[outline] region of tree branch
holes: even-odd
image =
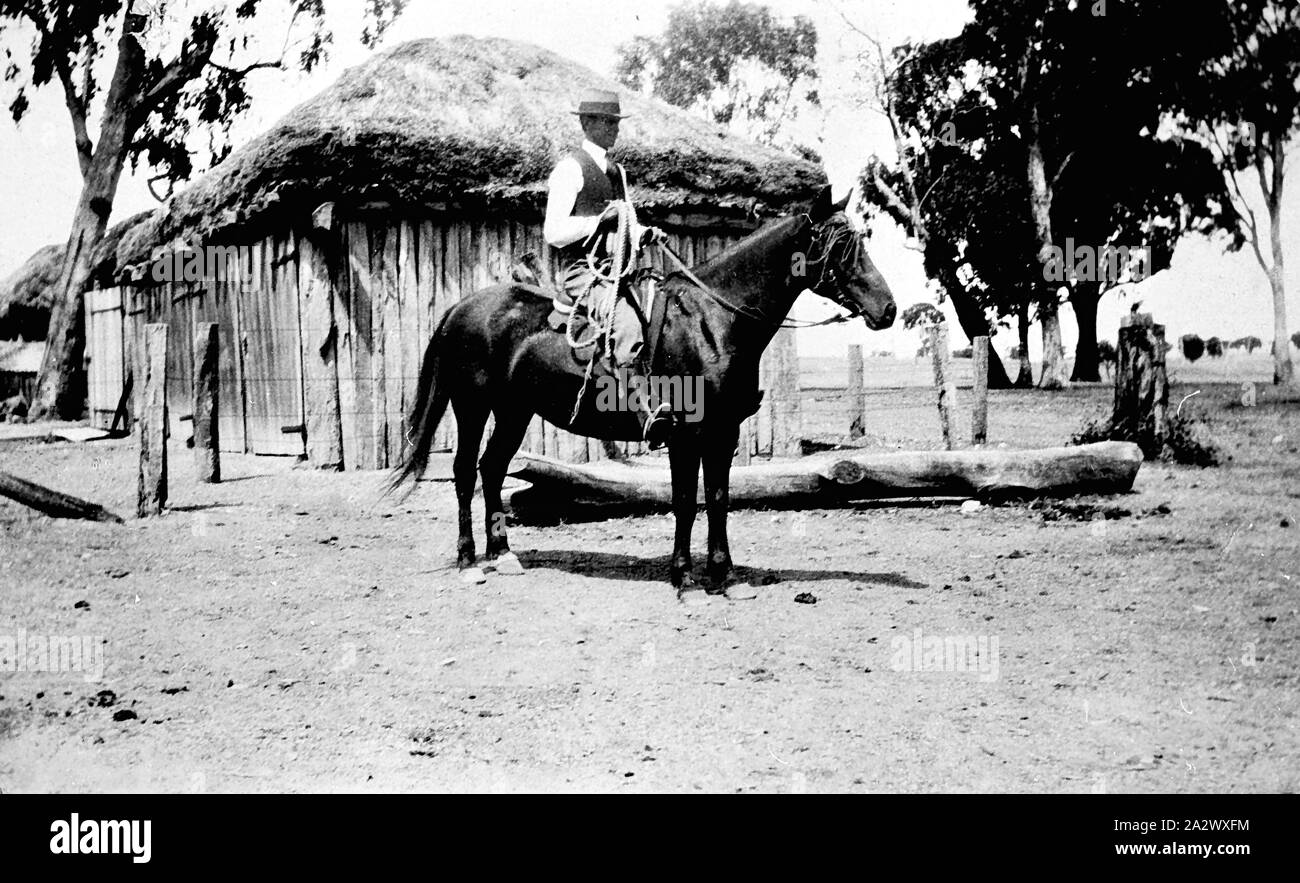
[[[168,179],[168,175],[166,173],[147,178],[147,187],[151,195],[160,203],[164,203],[170,198],[172,191],[172,185],[169,181],[168,192],[166,196],[160,196],[155,189],[155,184],[160,181]]]
[[[1062,162],[1052,179],[1050,184],[1051,188],[1055,189],[1056,185],[1075,154],[1075,151],[1070,151]]]
[[[25,4],[20,7],[20,13],[33,23],[45,44],[49,45],[54,67],[63,90],[66,106],[71,117],[80,172],[84,178],[88,172],[94,148],[88,133],[86,104],[77,93],[72,78],[72,73],[65,56],[54,47],[54,34],[48,27],[42,15],[43,10],[39,3]]]
[[[205,65],[209,63],[215,47],[215,37],[211,37],[193,44],[187,40],[183,45],[179,55],[167,65],[154,83],[135,103],[135,112],[138,118],[146,117],[156,106],[184,87],[188,83],[198,77]]]
[[[206,65],[237,77],[242,77],[257,69],[274,69],[285,70],[283,59],[269,62],[257,62],[241,68],[234,68],[209,60]]]
[[[914,214],[888,183],[878,174],[872,174],[871,178],[873,186],[886,202],[889,213],[892,218],[909,233],[915,235],[915,230],[906,230],[908,226],[914,224]]]
[[[936,176],[924,193],[918,200],[916,209],[919,214],[925,201],[946,172],[948,168],[945,168]]]

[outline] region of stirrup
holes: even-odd
[[[643,424],[643,441],[647,442],[652,450],[656,450],[666,444],[666,438],[663,437],[667,430],[672,424],[671,404],[667,402],[662,402],[648,414]]]

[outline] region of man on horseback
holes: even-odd
[[[571,308],[584,304],[594,328],[607,330],[606,344],[618,376],[627,376],[617,369],[638,367],[644,341],[644,310],[629,276],[643,245],[663,239],[662,231],[638,224],[628,196],[625,170],[606,156],[617,140],[622,113],[617,93],[601,90],[587,90],[576,109],[585,137],[581,147],[560,160],[548,179],[548,199],[543,231],[547,243],[560,252],[561,286]],[[660,436],[668,421],[661,409],[644,411],[646,437]]]

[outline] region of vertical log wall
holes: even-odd
[[[510,221],[399,219],[378,212],[341,218],[330,229],[281,232],[244,245],[250,259],[241,263],[232,253],[220,278],[121,287],[123,354],[104,347],[94,357],[129,364],[146,322],[168,325],[168,393],[173,402],[192,401],[195,331],[206,322],[218,324],[219,354],[220,441],[222,451],[305,456],[321,468],[376,469],[394,466],[402,456],[421,363],[428,340],[447,310],[467,294],[507,278],[515,257],[526,251],[549,256],[538,224]],[[797,454],[800,436],[797,358],[792,330],[780,331],[763,360],[761,378],[767,393],[761,410],[742,427],[741,436],[750,454]],[[611,445],[571,435],[535,417],[523,449],[573,462],[606,458]],[[744,235],[671,234],[668,243],[689,265],[707,260]],[[450,409],[435,439],[435,450],[452,450],[456,424]],[[92,414],[112,413],[119,390],[92,393]],[[172,410],[173,435],[188,437],[188,408]],[[645,451],[640,443],[615,443],[613,447],[630,455]],[[101,322],[108,341],[112,323]]]

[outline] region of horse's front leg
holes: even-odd
[[[517,451],[526,433],[532,414],[526,411],[510,411],[502,409],[496,412],[496,424],[479,464],[482,481],[487,534],[486,555],[494,571],[500,575],[521,575],[524,571],[518,559],[510,550],[501,495],[501,488],[511,459]]]
[[[690,540],[696,513],[696,501],[700,463],[700,436],[694,433],[678,432],[671,437],[669,444],[669,454],[672,482],[673,511],[675,518],[675,537],[670,569],[672,585],[677,589],[680,599],[685,591],[695,588],[691,572]]]
[[[710,582],[710,594],[722,593],[732,565],[727,534],[727,518],[729,506],[729,475],[739,431],[738,425],[728,425],[717,433],[709,435],[705,441],[703,455],[703,470],[708,526],[708,555],[707,570]]]

